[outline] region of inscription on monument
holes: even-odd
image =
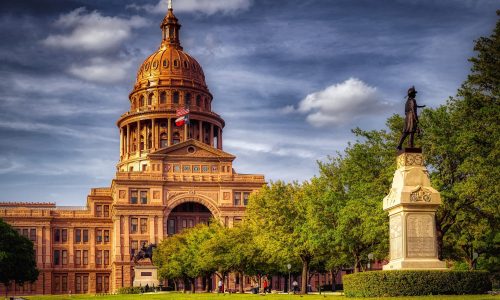
[[[390,217],[390,248],[391,259],[397,259],[402,257],[402,240],[401,215],[394,215]]]
[[[435,248],[434,225],[433,216],[426,214],[412,214],[407,216],[407,235],[408,239],[407,256],[410,257],[436,257]]]

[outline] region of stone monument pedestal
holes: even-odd
[[[383,209],[389,213],[390,233],[390,262],[382,268],[386,270],[419,269],[446,269],[445,262],[438,260],[435,218],[435,213],[441,202],[440,193],[431,187],[429,176],[423,160],[421,148],[406,148],[399,153],[397,160],[397,167],[390,192],[383,200]]]
[[[158,277],[157,272],[157,267],[151,264],[142,264],[134,266],[134,276],[133,287],[144,287],[147,285],[152,288],[153,287],[158,287],[159,285]]]

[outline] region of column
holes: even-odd
[[[130,151],[130,136],[129,134],[130,130],[130,126],[131,125],[127,124],[126,129],[126,143],[125,141],[126,147],[126,152],[128,158]]]
[[[153,215],[148,217],[149,225],[149,232],[150,234],[149,239],[150,239],[149,243],[155,243],[155,224]]]
[[[39,226],[36,227],[37,233],[37,237],[36,235],[37,240],[36,245],[36,250],[37,258],[36,256],[37,268],[39,269],[43,268],[44,259],[43,254],[43,240],[44,242],[43,228],[45,227]]]
[[[89,230],[90,249],[89,254],[89,266],[91,269],[95,268],[95,247],[96,249],[95,240],[95,234],[96,228],[92,227],[90,227]],[[90,277],[89,280],[90,282]]]
[[[188,137],[188,126],[186,122],[184,125],[184,140],[182,141],[187,141]]]
[[[74,266],[74,228],[72,227],[70,228],[68,228],[68,240],[69,244],[68,255],[68,264],[69,268],[73,268]],[[68,279],[68,288],[69,286],[69,277]]]
[[[152,150],[156,149],[157,147],[157,143],[158,139],[157,138],[157,134],[155,126],[155,118],[153,118],[152,121],[152,128],[151,126],[152,134]]]
[[[167,145],[170,146],[171,146],[172,142],[172,131],[171,129],[172,125],[171,118],[167,118],[168,122],[167,128],[168,132],[167,135],[168,133],[168,138]]]
[[[129,262],[130,260],[130,250],[129,231],[130,229],[129,224],[129,216],[124,216],[124,240],[123,249],[124,247],[123,253],[124,251],[124,260],[125,262]]]
[[[52,254],[51,247],[52,241],[51,237],[52,233],[52,229],[51,229],[50,225],[47,227],[45,227],[45,234],[44,232],[45,238],[45,248],[46,246],[45,253],[45,261],[46,267],[51,267],[52,261]]]
[[[210,146],[214,146],[214,126],[212,122],[210,125]]]
[[[163,240],[164,234],[164,217],[162,216],[160,217],[158,217],[158,243],[159,243]]]
[[[140,125],[140,121],[137,121],[137,125],[136,142],[136,151],[138,155],[139,157],[140,155],[140,129],[141,131]]]
[[[217,148],[221,150],[222,150],[222,131],[221,127],[218,127],[218,133],[217,138],[218,136],[217,143]]]
[[[199,120],[198,123],[199,140],[201,142],[203,142],[203,121],[201,120]]]
[[[121,127],[120,129],[120,157],[124,156],[123,155],[123,131]]]
[[[121,250],[122,245],[121,244],[121,235],[120,228],[121,226],[119,217],[114,217],[113,220],[113,231],[112,242],[113,248],[112,246],[112,251],[114,251],[114,261],[122,261]]]

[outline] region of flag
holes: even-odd
[[[190,112],[188,108],[178,108],[176,112],[176,116],[179,117],[185,116],[186,115],[190,113],[188,112]]]
[[[187,115],[183,115],[185,116],[182,116],[176,119],[175,122],[176,126],[178,126],[179,127],[184,125],[184,124],[189,122],[189,119]]]

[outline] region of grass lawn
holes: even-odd
[[[170,293],[149,294],[137,295],[106,295],[104,296],[78,295],[39,296],[25,297],[29,299],[52,300],[68,300],[87,299],[106,300],[110,299],[117,300],[140,300],[142,299],[153,300],[220,300],[224,299],[247,300],[265,299],[268,300],[297,300],[301,299],[314,300],[326,299],[324,300],[339,300],[362,299],[368,300],[371,299],[381,299],[379,298],[347,298],[343,296],[330,294],[324,295],[296,295],[276,294],[270,295],[236,294],[205,294],[207,293],[191,294],[175,293]],[[396,300],[404,299],[407,300],[425,300],[432,299],[455,300],[496,300],[500,299],[500,296],[484,295],[467,295],[465,296],[431,296],[409,297],[390,297],[385,299]]]

